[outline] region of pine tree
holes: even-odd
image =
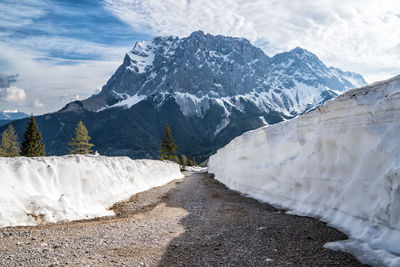
[[[169,127],[168,122],[165,127],[164,133],[164,137],[161,140],[160,159],[163,160],[168,160],[176,162],[178,162],[178,159],[176,155],[178,148],[173,138],[172,133]]]
[[[181,154],[180,158],[180,162],[183,167],[188,166],[188,158],[183,154]]]
[[[88,130],[87,129],[84,125],[82,121],[80,121],[77,126],[76,130],[75,131],[75,136],[71,141],[69,144],[70,148],[70,154],[93,154],[93,152],[91,149],[94,145],[88,142],[92,139],[91,138],[88,134]]]
[[[188,162],[188,166],[198,166],[197,161],[196,163],[195,159],[189,159]]]
[[[45,154],[45,145],[41,142],[42,138],[41,133],[40,133],[36,122],[33,116],[33,114],[31,114],[30,119],[28,123],[27,128],[24,134],[23,139],[21,146],[21,155],[24,156],[29,157],[44,156]]]
[[[0,149],[0,156],[5,157],[15,157],[19,156],[19,150],[18,137],[16,133],[12,124],[9,124],[8,128],[3,132],[1,140]]]

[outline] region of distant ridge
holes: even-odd
[[[15,120],[25,118],[29,116],[29,115],[23,112],[19,112],[18,110],[2,110],[4,111],[0,111],[0,126],[7,124],[12,121]]]

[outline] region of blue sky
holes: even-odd
[[[303,0],[278,1],[272,0],[230,0],[110,0],[96,1],[0,0],[0,110],[15,109],[30,113],[40,114],[57,110],[72,100],[86,98],[92,94],[98,92],[121,63],[124,55],[138,40],[148,40],[157,35],[175,35],[183,37],[196,30],[202,30],[209,33],[245,37],[271,55],[300,46],[309,50],[321,58],[326,64],[361,73],[370,82],[391,77],[400,72],[400,6],[395,0],[365,0],[362,5],[356,0],[321,1]]]
[[[0,54],[0,89],[3,80],[3,87],[0,93],[0,110],[16,109],[37,114],[56,110],[72,100],[85,98],[98,91],[102,85],[106,82],[121,62],[124,55],[133,45],[136,40],[148,40],[152,36],[137,31],[104,8],[103,2],[97,1],[37,1],[33,0],[11,1],[0,1],[0,48],[7,53]]]

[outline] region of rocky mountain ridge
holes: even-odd
[[[292,118],[314,108],[347,90],[365,83],[361,75],[328,67],[309,51],[298,47],[288,52],[281,53],[271,57],[245,39],[211,35],[198,31],[185,38],[171,37],[157,37],[149,41],[136,43],[133,49],[126,54],[122,64],[103,87],[101,92],[85,100],[71,102],[58,112],[45,115],[38,119],[38,124],[43,119],[43,128],[51,128],[52,136],[44,137],[50,144],[45,146],[47,150],[57,155],[67,152],[66,147],[62,145],[61,140],[69,138],[78,121],[82,120],[87,126],[99,153],[109,155],[127,155],[134,158],[149,157],[157,157],[160,137],[165,123],[169,123],[181,152],[201,160],[206,158],[235,137],[246,131]]]
[[[254,102],[259,109],[266,110],[270,107],[289,116],[296,115],[303,112],[309,108],[348,89],[366,84],[362,76],[354,73],[344,72],[336,68],[325,66],[315,55],[304,49],[298,47],[288,52],[281,53],[271,57],[267,56],[262,50],[254,46],[247,39],[219,36],[215,36],[198,31],[186,38],[168,37],[157,37],[147,42],[137,42],[132,50],[126,54],[123,63],[103,88],[99,94],[81,102],[83,108],[94,111],[100,110],[105,108],[125,106],[129,108],[145,98],[155,94],[172,94],[185,115],[203,115],[209,107],[209,101],[214,102],[224,109],[236,108],[241,110],[241,100]]]

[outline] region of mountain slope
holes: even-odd
[[[299,48],[270,57],[246,39],[211,35],[198,31],[186,38],[168,37],[157,37],[147,42],[138,42],[131,51],[126,54],[122,64],[102,89],[100,93],[82,101],[76,101],[68,104],[60,111],[38,119],[39,127],[42,120],[43,131],[49,129],[52,133],[51,137],[44,134],[45,142],[51,142],[45,147],[49,153],[61,154],[66,152],[64,137],[69,138],[72,131],[71,127],[80,119],[87,125],[99,152],[111,155],[127,155],[133,157],[157,157],[158,141],[165,123],[169,122],[181,152],[196,157],[200,160],[205,158],[234,137],[246,131],[268,124],[272,124],[298,115],[321,104],[344,91],[355,86],[354,81],[365,83],[361,76],[325,66],[315,55],[303,49]]]

